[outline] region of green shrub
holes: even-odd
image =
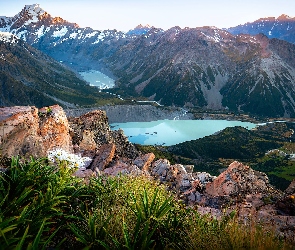
[[[206,216],[202,216],[194,210],[185,208],[182,202],[177,201],[171,193],[167,192],[165,186],[144,177],[131,177],[123,176],[115,178],[98,177],[90,179],[86,185],[81,179],[71,176],[74,170],[67,167],[66,161],[57,166],[49,165],[47,159],[32,160],[21,163],[18,158],[13,158],[10,166],[5,173],[0,174],[0,249],[161,249],[287,249],[287,247],[270,232],[263,230],[254,224],[246,226],[240,224],[234,216],[226,216],[221,220]]]

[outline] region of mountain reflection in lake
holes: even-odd
[[[219,120],[157,120],[159,121],[145,122],[112,123],[112,130],[117,130],[120,128],[123,130],[125,135],[129,137],[129,141],[135,143],[143,145],[163,145],[168,146],[177,144],[186,141],[198,139],[207,136],[211,135],[228,127],[240,126],[248,129],[252,129],[256,126],[254,123],[237,121]]]

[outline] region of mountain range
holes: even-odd
[[[141,25],[126,33],[115,30],[108,30],[100,31],[89,28],[80,28],[77,24],[67,22],[61,18],[53,17],[37,5],[27,5],[22,11],[13,17],[0,17],[0,31],[12,33],[30,45],[75,70],[90,69],[96,69],[116,77],[116,91],[126,95],[141,96],[157,101],[164,105],[195,107],[206,109],[227,109],[237,112],[245,112],[255,115],[273,117],[295,117],[295,60],[294,56],[295,48],[293,37],[295,19],[283,15],[277,19],[270,18],[262,19],[226,30],[213,27],[187,28],[173,27],[165,31],[159,28]]]
[[[276,38],[287,41],[294,44],[295,42],[295,18],[288,17],[290,16],[283,14],[277,18],[273,17],[261,18],[253,22],[249,22],[245,24],[230,28],[225,29],[234,35],[243,33],[245,34],[256,35],[262,33],[266,35],[270,38]]]

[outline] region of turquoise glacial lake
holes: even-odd
[[[124,132],[124,133],[128,138],[130,142],[143,145],[162,145],[169,146],[177,144],[183,142],[197,139],[214,134],[228,127],[240,126],[249,129],[255,128],[256,124],[248,122],[235,121],[221,120],[157,120],[159,121],[145,122],[137,122],[119,123],[115,123],[111,124],[112,130],[118,130],[120,127]]]
[[[90,71],[79,72],[79,73],[85,81],[90,82],[88,83],[92,86],[95,86],[101,89],[105,89],[112,88],[115,86],[114,80],[106,75],[99,71],[93,70],[88,70]]]

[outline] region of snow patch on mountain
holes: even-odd
[[[12,18],[10,17],[0,16],[0,31],[5,32],[9,32],[12,24]]]
[[[102,41],[103,41],[106,36],[106,34],[104,33],[100,33],[97,37],[96,41],[91,44],[96,44]]]
[[[9,43],[14,44],[12,43],[17,43],[18,39],[16,36],[8,32],[1,32],[0,30],[0,41],[5,43]]]
[[[61,37],[66,36],[64,35],[68,32],[68,28],[65,26],[63,27],[59,30],[54,31],[53,33],[53,37]]]
[[[97,34],[99,33],[97,31],[93,31],[95,32],[89,33],[84,37],[86,38],[90,38],[96,35]]]
[[[39,39],[40,38],[44,35],[44,25],[42,25],[35,33]]]
[[[26,35],[28,31],[26,30],[24,30],[20,32],[17,34],[17,38],[18,37],[23,40],[26,41],[27,39],[26,40]]]

